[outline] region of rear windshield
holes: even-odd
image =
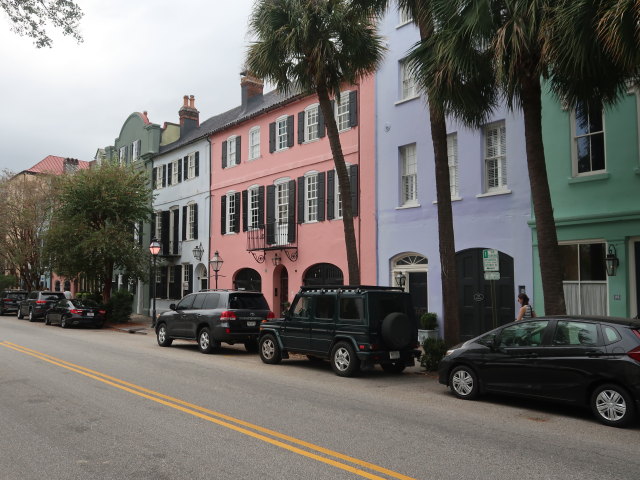
[[[265,298],[262,294],[250,294],[244,293],[242,294],[231,294],[229,298],[229,309],[267,310],[270,309],[269,308]]]
[[[409,318],[414,319],[414,314],[409,295],[404,293],[397,292],[389,293],[376,292],[374,295],[369,295],[371,311],[373,312],[372,318],[380,323],[388,314],[398,312],[406,314]]]
[[[14,299],[22,299],[26,298],[27,294],[25,293],[7,293],[5,296],[5,298]]]
[[[86,307],[88,308],[93,307],[97,307],[98,305],[94,300],[88,299],[72,299],[68,301],[76,307]]]
[[[43,300],[54,300],[66,298],[63,293],[46,293],[48,294],[43,294],[42,297]]]

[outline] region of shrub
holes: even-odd
[[[445,340],[440,339],[426,338],[423,343],[424,352],[420,360],[421,366],[425,368],[428,371],[437,371],[440,360],[444,357],[447,350],[447,346],[444,341]]]
[[[438,328],[437,318],[437,314],[432,312],[424,312],[420,317],[420,321],[421,329],[426,330],[434,330]]]
[[[132,310],[133,295],[129,292],[125,290],[120,290],[113,293],[107,304],[107,318],[109,322],[116,323],[124,323],[129,322]]]
[[[98,305],[102,304],[102,297],[100,293],[92,292],[94,293],[88,292],[77,292],[76,294],[76,298],[83,300],[91,300],[98,304]]]

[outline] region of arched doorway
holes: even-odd
[[[428,259],[424,256],[417,253],[403,253],[393,258],[391,264],[391,285],[396,286],[395,281],[396,275],[400,273],[404,274],[405,284],[405,290],[411,294],[412,302],[418,316],[428,311],[428,285],[427,281],[428,267]]]
[[[279,265],[274,269],[273,280],[274,291],[272,304],[275,315],[280,317],[288,308],[289,304],[288,289],[289,291],[288,272],[285,266]]]
[[[472,248],[456,253],[456,266],[458,278],[460,333],[459,341],[465,341],[506,323],[513,321],[515,317],[514,296],[514,262],[512,257],[499,251],[499,280],[485,280],[482,256],[484,248]]]
[[[320,264],[315,264],[308,268],[303,277],[303,283],[305,286],[328,285],[344,285],[344,279],[342,271],[335,265],[328,263],[318,263]]]
[[[236,289],[241,290],[262,291],[262,286],[261,275],[255,270],[251,268],[243,268],[237,272],[234,281]]]

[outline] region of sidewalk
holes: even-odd
[[[149,333],[153,333],[153,329],[151,325],[151,317],[137,314],[132,314],[130,317],[130,321],[125,323],[114,323],[106,322],[104,328],[135,334],[136,333],[145,335]]]

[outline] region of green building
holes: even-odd
[[[594,108],[590,109],[583,105],[568,106],[559,104],[550,93],[543,100],[543,130],[547,170],[564,270],[564,285],[567,313],[587,315],[637,316],[640,310],[640,153],[638,129],[640,125],[639,91],[628,92],[615,107],[606,109]],[[534,300],[538,314],[543,313],[543,298],[535,226],[533,221]]]

